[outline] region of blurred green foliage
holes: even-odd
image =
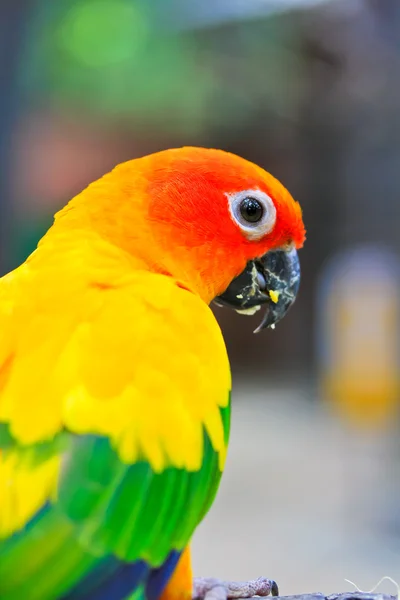
[[[29,40],[29,60],[23,64],[25,84],[41,98],[45,98],[53,104],[90,111],[92,115],[109,119],[130,120],[136,124],[146,122],[165,131],[183,132],[190,135],[200,133],[214,125],[229,127],[240,125],[237,120],[245,122],[261,103],[280,113],[292,113],[298,97],[301,75],[298,58],[288,44],[282,44],[282,39],[292,40],[293,29],[284,25],[279,16],[239,23],[221,25],[208,30],[186,31],[173,30],[163,18],[168,0],[161,7],[158,1],[132,0],[61,0],[54,4],[42,0]]]
[[[138,0],[82,0],[78,2],[63,0],[54,7],[45,2],[33,32],[33,55],[30,67],[25,69],[26,82],[42,94],[49,94],[54,102],[71,105],[76,104],[99,115],[116,116],[120,119],[135,113],[135,120],[169,118],[186,130],[200,128],[206,109],[207,101],[214,87],[212,70],[194,70],[196,47],[195,41],[190,37],[168,32],[156,23],[156,14],[149,3]]]

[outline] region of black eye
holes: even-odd
[[[255,223],[261,220],[263,216],[264,211],[263,206],[259,201],[254,198],[248,197],[245,197],[240,204],[240,211],[242,218],[251,223]]]
[[[232,219],[240,229],[242,233],[247,239],[257,241],[272,231],[276,222],[276,208],[271,198],[265,193],[258,189],[249,189],[236,192],[230,194],[226,194]]]

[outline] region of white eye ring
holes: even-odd
[[[276,208],[271,198],[265,193],[259,190],[245,190],[231,194],[226,194],[228,199],[228,203],[232,219],[239,227],[248,240],[254,241],[258,241],[265,235],[271,232],[275,225],[276,221]],[[245,216],[246,209],[250,211],[248,216],[254,219],[253,221]]]

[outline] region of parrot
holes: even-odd
[[[306,238],[301,207],[279,181],[259,166],[232,153],[211,148],[187,147],[164,150],[125,162],[89,185],[56,214],[52,225],[27,260],[0,280],[0,600],[177,600],[250,597],[254,595],[278,595],[277,583],[264,577],[246,582],[227,582],[211,578],[192,578],[190,545],[193,534],[214,501],[224,468],[229,438],[231,395],[231,373],[224,339],[211,307],[213,302],[245,314],[263,313],[258,331],[273,327],[286,313],[296,298],[300,280],[298,252]]]

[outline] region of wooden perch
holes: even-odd
[[[302,594],[285,596],[278,596],[273,599],[276,600],[398,600],[398,596],[379,593],[367,593],[354,591],[356,592],[335,593],[335,594],[326,595],[319,593]]]
[[[399,600],[399,596],[381,593],[356,591],[351,592],[337,593],[326,595],[319,592],[313,593],[282,596],[274,594],[279,593],[276,582],[264,577],[260,577],[256,579],[245,581],[225,581],[214,578],[194,578],[193,583],[193,600],[226,600],[227,598],[231,600],[254,600],[257,598],[268,598],[268,600]],[[397,587],[397,583],[389,577],[384,577],[378,582],[377,587],[385,580],[389,580]]]

